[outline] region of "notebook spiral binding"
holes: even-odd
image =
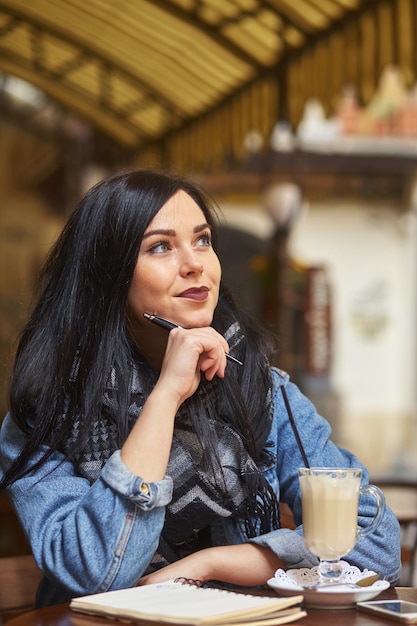
[[[198,587],[202,587],[205,583],[203,581],[196,579],[189,578],[183,577],[179,577],[174,580],[174,582],[186,585],[185,584]]]
[[[227,589],[224,585],[226,584],[212,580],[204,581],[198,579],[194,579],[185,577],[179,577],[174,580],[174,582],[179,583],[185,585],[190,585],[195,587],[204,588],[219,589],[217,590],[227,591]]]

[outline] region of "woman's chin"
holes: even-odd
[[[202,328],[207,327],[211,325],[213,320],[213,314],[191,314],[187,316],[184,316],[184,324],[180,324],[185,328]]]

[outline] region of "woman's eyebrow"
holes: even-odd
[[[194,226],[193,232],[196,233],[200,232],[204,230],[209,229],[211,232],[211,228],[209,224],[208,223],[204,223],[195,227]]]
[[[151,236],[156,235],[175,236],[176,232],[172,229],[158,229],[150,231],[144,233],[143,238],[144,239]]]
[[[149,231],[144,233],[143,238],[144,239],[151,236],[158,235],[172,236],[172,237],[176,235],[176,231],[172,229],[157,229]],[[207,229],[211,230],[210,224],[204,223],[203,224],[195,226],[192,232],[197,233]]]

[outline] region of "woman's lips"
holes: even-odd
[[[180,297],[186,298],[198,301],[204,301],[207,299],[209,291],[207,287],[202,287],[200,288],[191,288],[179,294],[179,298]]]

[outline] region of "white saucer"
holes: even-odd
[[[285,596],[304,595],[304,606],[311,608],[330,609],[343,609],[350,608],[360,601],[365,601],[373,599],[390,586],[389,581],[376,581],[372,586],[354,588],[344,585],[343,582],[354,582],[373,573],[369,570],[360,571],[359,568],[349,566],[349,570],[341,581],[340,585],[327,588],[320,588],[316,590],[303,589],[301,585],[310,583],[318,579],[317,568],[306,568],[287,570],[277,570],[274,577],[267,581],[268,586],[280,595]]]

